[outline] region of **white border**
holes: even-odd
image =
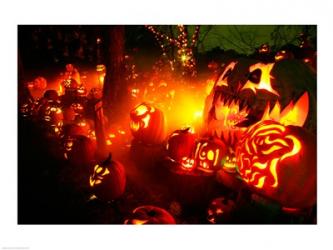
[[[332,219],[332,206],[331,185],[333,164],[331,159],[332,151],[332,102],[332,41],[332,7],[329,0],[324,3],[309,0],[241,1],[175,1],[118,1],[114,3],[110,1],[83,1],[77,2],[61,0],[62,1],[2,1],[0,9],[1,25],[0,33],[1,83],[1,158],[0,205],[1,209],[0,218],[0,247],[28,247],[32,249],[135,249],[139,248],[150,249],[188,249],[192,247],[204,249],[211,247],[225,249],[239,248],[244,249],[312,249],[319,248],[332,249],[331,231]],[[110,226],[17,226],[17,149],[16,76],[17,24],[170,24],[168,23],[203,24],[318,24],[318,142],[319,146],[318,155],[318,200],[318,226],[158,226],[136,227]]]

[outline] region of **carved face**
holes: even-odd
[[[230,222],[233,212],[236,206],[235,202],[232,200],[225,197],[221,197],[213,200],[210,204],[207,211],[207,219],[210,223],[214,224],[225,223]]]
[[[82,104],[80,103],[72,103],[71,106],[72,109],[73,107],[74,112],[78,114],[80,114],[84,113],[84,108]]]
[[[315,100],[310,97],[309,93],[315,93],[315,86],[316,80],[314,76],[304,64],[296,60],[285,60],[274,63],[263,63],[247,59],[241,59],[227,63],[217,81],[216,81],[211,93],[206,100],[204,112],[204,118],[206,123],[207,135],[214,136],[220,138],[225,144],[234,148],[236,144],[246,129],[251,125],[261,120],[267,119],[267,113],[275,120],[279,122],[281,117],[287,117],[294,121],[287,123],[281,122],[287,125],[292,125],[303,126],[307,117],[308,112],[315,113]]]
[[[164,117],[162,111],[154,107],[144,103],[142,103],[132,110],[130,114],[130,128],[133,135],[136,140],[149,144],[156,144],[161,143],[164,139]]]
[[[92,174],[90,175],[89,182],[90,186],[97,197],[102,200],[109,201],[119,198],[125,191],[126,179],[125,169],[121,163],[116,161],[112,161],[111,154],[105,161],[100,164],[97,164],[94,166]]]
[[[149,127],[149,123],[151,119],[151,114],[155,112],[155,108],[151,106],[145,104],[141,104],[135,108],[131,113],[130,116],[131,118],[130,127],[133,132],[136,132],[140,130],[141,129],[146,129]]]
[[[294,126],[285,126],[273,121],[267,120],[257,123],[249,128],[240,141],[236,151],[237,159],[237,163],[240,175],[245,183],[255,190],[264,195],[276,200],[289,207],[298,206],[303,206],[303,202],[311,203],[316,189],[315,182],[316,175],[315,146],[315,141],[313,138],[308,140],[309,136],[304,132],[302,128]],[[301,202],[299,200],[303,195],[307,198]]]
[[[110,174],[110,172],[108,168],[99,165],[95,165],[94,167],[94,171],[92,175],[90,177],[89,182],[91,187],[94,187],[96,185],[100,185],[105,177],[106,176]]]
[[[217,168],[221,167],[222,162],[222,158],[225,156],[226,152],[226,148],[222,141],[206,139],[204,139],[197,142],[195,150],[195,156],[197,169],[203,171],[207,173],[213,173]]]
[[[263,54],[270,53],[270,46],[267,44],[262,44],[259,49],[259,53]]]

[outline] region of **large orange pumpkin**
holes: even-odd
[[[301,127],[293,126],[284,126],[277,122],[269,120],[258,123],[250,127],[246,132],[238,144],[236,152],[238,166],[240,175],[246,184],[255,192],[278,202],[284,207],[301,208],[305,208],[313,206],[316,202],[316,142],[315,138]]]

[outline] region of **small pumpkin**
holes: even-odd
[[[283,206],[291,208],[305,208],[313,206],[316,202],[316,140],[310,133],[306,132],[303,128],[295,126],[284,126],[277,122],[269,120],[257,123],[248,129],[239,143],[236,150],[237,162],[240,175],[245,183],[255,192],[268,198],[278,202]]]
[[[166,147],[167,153],[169,158],[178,163],[191,157],[194,149],[197,136],[193,133],[190,127],[187,128],[178,130],[172,132],[167,141]]]
[[[129,217],[129,218],[125,220],[124,224],[133,224],[137,225],[148,224],[176,224],[175,220],[171,214],[167,211],[165,209],[154,206],[148,205],[146,206],[141,206],[134,209],[132,213]]]
[[[138,141],[142,142],[146,144],[159,144],[163,142],[165,134],[165,121],[164,116],[162,111],[146,103],[142,103],[134,108],[130,113],[130,127],[133,137]]]
[[[207,219],[209,223],[216,224],[230,223],[233,217],[234,212],[236,207],[236,202],[231,199],[226,198],[228,197],[220,197],[211,201],[207,210]]]
[[[111,201],[116,199],[120,197],[124,193],[126,184],[126,175],[124,166],[120,162],[111,160],[113,159],[110,153],[108,157],[103,163],[94,165],[93,173],[90,175],[89,182],[90,186],[93,192],[96,196],[98,198],[105,201]]]
[[[196,162],[196,169],[204,172],[210,174],[214,173],[217,170],[221,168],[222,164],[222,160],[225,156],[227,152],[227,149],[225,144],[220,140],[216,138],[202,138],[197,142],[195,147],[194,158]]]

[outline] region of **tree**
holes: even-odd
[[[177,36],[175,36],[172,28],[168,27],[170,35],[161,32],[154,27],[148,24],[147,29],[153,33],[162,50],[163,55],[167,56],[167,50],[170,49],[171,51],[171,61],[176,63],[176,65],[179,65],[184,76],[188,76],[192,77],[197,75],[196,66],[196,62],[194,53],[197,43],[199,35],[200,27],[199,25],[195,26],[193,33],[189,36],[188,26],[184,25],[177,25]],[[174,48],[177,48],[177,52],[174,54]]]
[[[125,40],[125,28],[121,24],[116,26],[111,26],[108,30],[106,36],[106,66],[106,74],[104,82],[103,91],[103,105],[105,109],[107,115],[111,109],[112,105],[119,101],[124,95],[127,87],[123,86],[124,82],[124,62]]]

